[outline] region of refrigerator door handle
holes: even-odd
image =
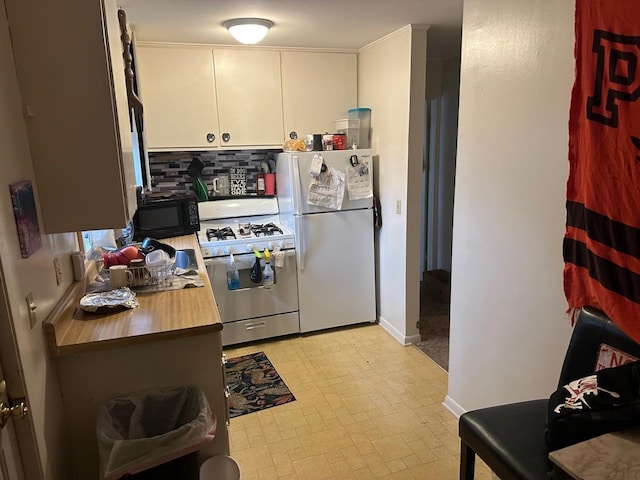
[[[298,271],[303,272],[305,267],[304,262],[304,237],[302,217],[298,216],[294,216],[295,221],[296,239],[296,251]]]
[[[300,174],[299,161],[297,156],[293,155],[291,164],[293,169],[292,176],[293,180],[292,184],[293,188],[293,206],[294,212],[302,213],[302,198],[300,182],[302,181]]]

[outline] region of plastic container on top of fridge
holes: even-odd
[[[348,110],[348,116],[350,120],[359,119],[359,127],[358,148],[363,149],[371,148],[370,134],[371,120],[371,109],[364,107],[362,108],[354,108]]]
[[[346,149],[353,149],[360,148],[359,142],[360,120],[357,118],[346,118],[344,119],[335,120],[335,128],[337,133],[342,134],[346,134],[347,138],[347,142]]]

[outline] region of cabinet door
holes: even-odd
[[[130,125],[125,87],[124,66],[115,0],[101,0],[45,2],[37,0],[9,0],[5,3],[21,97],[26,115],[26,125],[44,230],[49,233],[124,227],[134,213],[136,202]],[[74,12],[70,16],[60,12]]]
[[[139,82],[144,111],[145,133],[148,149],[210,148],[219,146],[218,123],[213,67],[212,50],[206,47],[167,47],[138,45],[136,63],[139,74]]]
[[[284,140],[283,131],[282,99],[280,65],[280,55],[279,51],[216,49],[214,53],[215,72],[221,139],[221,146],[281,146]]]
[[[343,53],[301,52],[282,52],[282,74],[284,121],[284,130],[287,138],[294,130],[301,139],[305,134],[331,132],[335,131],[335,120],[347,117],[347,109],[357,107],[357,54]]]

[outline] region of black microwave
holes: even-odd
[[[197,199],[192,196],[175,196],[177,197],[149,198],[140,203],[133,218],[133,238],[136,242],[148,237],[158,239],[195,233],[200,229]]]

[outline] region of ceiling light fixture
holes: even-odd
[[[229,20],[224,22],[223,25],[238,42],[245,44],[255,44],[262,41],[274,23],[266,19],[254,18],[241,18]]]

